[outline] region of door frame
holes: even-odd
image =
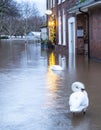
[[[70,17],[68,20],[68,31],[69,45],[69,53],[74,53],[75,55],[75,49],[76,51],[75,47],[76,49],[75,45],[76,47],[75,42],[75,17]],[[71,42],[72,43],[73,40],[73,46],[72,46]],[[72,31],[72,29],[73,29],[73,30]]]

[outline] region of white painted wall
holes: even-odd
[[[68,20],[68,28],[69,42],[69,53],[75,53],[75,17],[70,17]]]

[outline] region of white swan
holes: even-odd
[[[60,71],[63,70],[64,70],[63,61],[64,59],[65,61],[65,58],[61,58],[62,62],[62,63],[61,67],[60,65],[55,65],[51,66],[51,69],[54,71],[59,71],[60,69]]]
[[[84,84],[80,82],[74,82],[71,87],[73,92],[70,96],[69,99],[70,112],[74,113],[83,112],[85,114],[86,111],[88,106],[89,106],[89,100],[87,92],[86,92]]]
[[[85,89],[85,85],[82,83],[77,81],[77,82],[72,83],[72,84],[71,88],[73,92],[80,91],[82,90],[80,89]]]
[[[59,65],[54,65],[50,67],[52,68],[50,69],[55,70],[63,70],[63,68]]]

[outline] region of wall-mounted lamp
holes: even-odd
[[[49,15],[53,14],[52,13],[52,11],[50,10],[46,10],[46,14]]]
[[[55,25],[55,21],[49,21],[48,26],[50,27],[54,27]]]

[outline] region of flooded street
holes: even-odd
[[[31,42],[26,43],[25,41],[4,41],[0,43],[0,130],[101,130],[101,106],[100,102],[101,96],[101,84],[100,86],[101,78],[101,63],[93,61],[88,61],[87,56],[78,55],[77,58],[73,55],[66,56],[68,55],[57,54],[51,51],[51,52],[46,50],[42,50],[39,43],[35,43]],[[89,107],[85,116],[81,114],[74,116],[69,112],[69,106],[68,102],[70,94],[72,93],[71,88],[71,84],[76,81],[80,81],[84,83],[89,96],[90,102]],[[53,71],[49,68],[55,64],[60,64],[65,69],[62,71]],[[62,61],[62,57],[64,57],[65,61]]]

